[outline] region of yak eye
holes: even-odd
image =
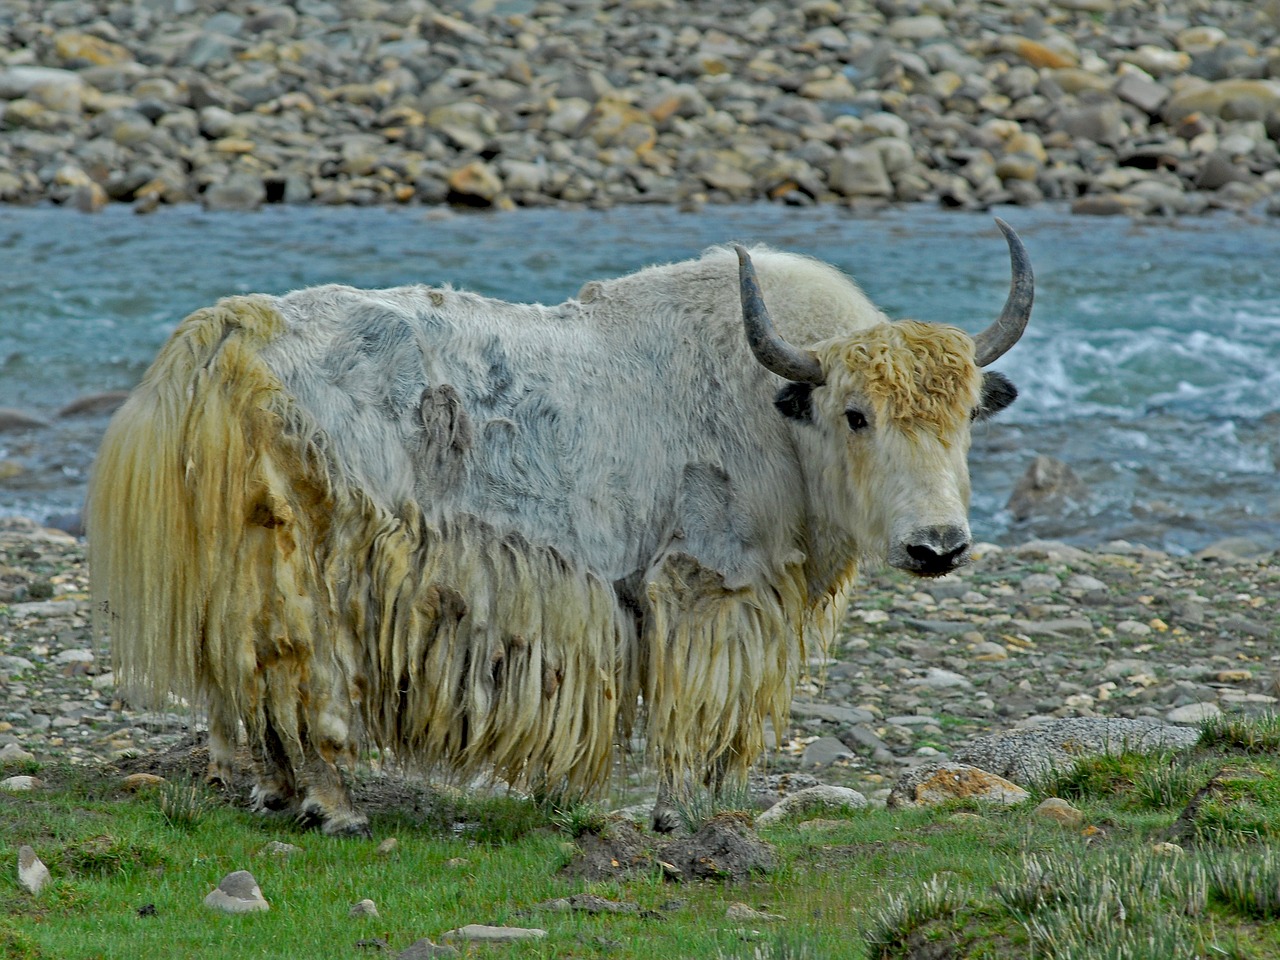
[[[846,410],[846,420],[851,431],[858,431],[868,426],[868,422],[864,414],[857,410]]]

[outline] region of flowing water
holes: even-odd
[[[889,315],[949,321],[975,332],[997,314],[1008,286],[1008,254],[990,216],[911,207],[858,218],[839,208],[709,207],[693,215],[668,208],[632,206],[603,211],[537,210],[454,216],[420,209],[270,208],[258,214],[210,214],[193,207],[167,209],[143,218],[115,206],[93,217],[51,208],[0,208],[0,405],[47,417],[51,427],[0,433],[0,513],[45,517],[77,511],[104,417],[56,417],[58,410],[82,395],[132,387],[179,319],[224,295],[280,291],[334,281],[367,287],[447,282],[500,298],[554,302],[573,296],[584,281],[697,254],[708,245],[738,239],[813,254],[848,271]],[[1228,215],[1169,223],[1072,217],[1058,208],[1000,210],[1025,240],[1037,274],[1036,307],[1024,341],[995,365],[1021,388],[1017,404],[975,434],[973,522],[977,537],[1007,543],[1048,535],[1087,545],[1121,537],[1185,553],[1232,534],[1280,545],[1280,224]],[[1013,486],[1037,453],[1065,460],[1086,483],[1087,497],[1060,517],[1015,523],[1005,506]]]

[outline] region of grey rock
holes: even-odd
[[[33,754],[25,750],[17,743],[12,742],[0,747],[0,767],[6,764],[33,761],[35,758]]]
[[[260,888],[250,872],[241,870],[230,873],[224,877],[217,887],[205,897],[204,902],[206,907],[228,913],[236,914],[269,910],[269,903],[263,898]]]
[[[800,761],[801,769],[807,769],[827,767],[839,761],[845,761],[853,759],[853,755],[842,741],[834,737],[822,737],[807,745]]]
[[[21,886],[33,895],[38,895],[51,879],[51,875],[46,865],[40,860],[31,846],[24,845],[19,848],[17,865],[18,879]]]
[[[1170,89],[1141,74],[1135,73],[1128,73],[1121,76],[1111,90],[1120,100],[1133,105],[1151,116],[1157,116],[1160,108],[1170,96]]]
[[[821,784],[789,795],[756,817],[756,826],[768,826],[796,816],[811,814],[816,811],[829,811],[845,809],[860,809],[868,806],[868,801],[863,794],[850,788]]]
[[[39,778],[28,775],[9,776],[0,782],[0,791],[12,793],[22,793],[34,791],[44,784]]]
[[[875,716],[869,712],[856,708],[834,704],[818,703],[800,700],[792,700],[792,716],[810,718],[845,724],[857,724],[874,722]]]
[[[1270,548],[1252,539],[1243,537],[1230,537],[1216,541],[1196,553],[1196,559],[1203,561],[1232,563],[1242,561],[1257,560],[1274,552],[1274,548]]]
[[[429,960],[429,958],[446,957],[457,957],[461,955],[456,947],[445,944],[435,944],[426,937],[415,942],[397,955],[397,960]]]
[[[266,199],[266,185],[259,175],[239,171],[224,182],[213,184],[205,191],[201,198],[204,209],[211,211],[250,211],[258,209]]]
[[[1083,756],[1113,754],[1126,750],[1151,751],[1163,749],[1186,749],[1199,740],[1199,729],[1156,720],[1094,717],[1078,717],[1046,721],[1034,726],[978,738],[954,751],[954,761],[973,765],[1022,785],[1028,785],[1050,772],[1071,769]]]
[[[43,428],[49,426],[49,421],[36,414],[12,408],[0,408],[0,432],[9,431],[16,431]]]
[[[1199,702],[1175,708],[1165,713],[1165,720],[1171,724],[1182,724],[1201,723],[1221,715],[1221,710],[1215,702]]]
[[[872,146],[847,148],[842,150],[832,162],[828,175],[828,185],[835,193],[848,197],[888,197],[893,195],[893,186],[885,169],[881,153]]]
[[[538,928],[524,928],[478,924],[470,924],[448,931],[442,935],[442,939],[486,943],[503,943],[546,938],[548,931]]]
[[[1015,486],[1006,505],[1015,521],[1023,521],[1035,516],[1057,516],[1065,512],[1071,505],[1079,502],[1085,497],[1086,491],[1083,483],[1068,464],[1054,457],[1040,455],[1035,457]]]
[[[936,667],[928,667],[924,677],[911,678],[906,681],[907,686],[919,686],[937,690],[952,688],[967,688],[972,687],[971,681],[956,672]]]

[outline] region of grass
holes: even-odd
[[[1031,802],[1008,809],[965,804],[923,811],[853,810],[813,827],[790,822],[760,831],[777,852],[777,868],[750,881],[676,884],[655,872],[594,882],[562,875],[582,837],[606,821],[596,807],[507,798],[452,796],[436,805],[411,803],[371,812],[375,843],[303,833],[285,818],[256,816],[190,784],[175,782],[134,795],[95,770],[52,764],[38,770],[47,787],[34,794],[0,795],[0,846],[9,851],[30,843],[53,873],[53,882],[35,898],[20,887],[11,866],[0,876],[0,958],[273,957],[342,958],[369,955],[355,943],[381,937],[396,952],[468,922],[542,927],[548,938],[491,951],[512,958],[565,958],[755,960],[1034,958],[1038,960],[1174,960],[1215,957],[1260,960],[1280,954],[1280,759],[1273,718],[1208,725],[1199,747],[1180,754],[1102,756],[1039,786]],[[250,869],[272,907],[268,912],[226,917],[203,907],[202,899],[227,873]],[[578,893],[634,902],[643,913],[597,915],[540,911],[537,903]],[[1087,830],[1068,829],[1033,814],[1035,801],[1053,792],[1085,812]],[[725,917],[728,905],[739,902],[786,919],[753,925]],[[348,907],[364,897],[376,901],[379,917],[352,919]],[[692,823],[735,803],[694,803],[686,812]],[[272,839],[296,844],[303,852],[284,858],[263,850]],[[377,840],[398,838],[394,853],[379,854]]]

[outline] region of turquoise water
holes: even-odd
[[[258,214],[207,214],[196,208],[166,209],[145,218],[114,207],[92,217],[53,208],[0,209],[0,407],[14,407],[53,419],[50,429],[0,434],[0,458],[22,465],[19,476],[0,482],[0,513],[43,515],[77,510],[102,419],[58,420],[55,412],[82,394],[132,387],[178,319],[224,295],[257,291],[274,293],[327,281],[374,287],[414,282],[447,283],[507,299],[557,302],[574,294],[584,281],[695,254],[713,242],[757,241],[818,256],[847,270],[889,314],[952,322],[976,332],[998,312],[1008,285],[1008,256],[990,215],[910,208],[857,218],[840,209],[763,206],[707,208],[695,215],[658,207],[627,207],[604,211],[526,210],[500,214],[451,215],[414,209],[269,208]],[[1023,396],[1000,420],[978,431],[974,449],[974,527],[979,536],[1007,543],[1045,534],[1090,544],[1121,536],[1182,552],[1234,533],[1280,544],[1280,224],[1230,215],[1163,224],[1076,217],[1048,208],[996,210],[1021,233],[1037,272],[1037,303],[1025,340],[997,364],[1020,388]],[[1067,460],[1089,486],[1088,502],[1062,519],[1013,525],[1003,508],[1013,485],[1036,453]]]

